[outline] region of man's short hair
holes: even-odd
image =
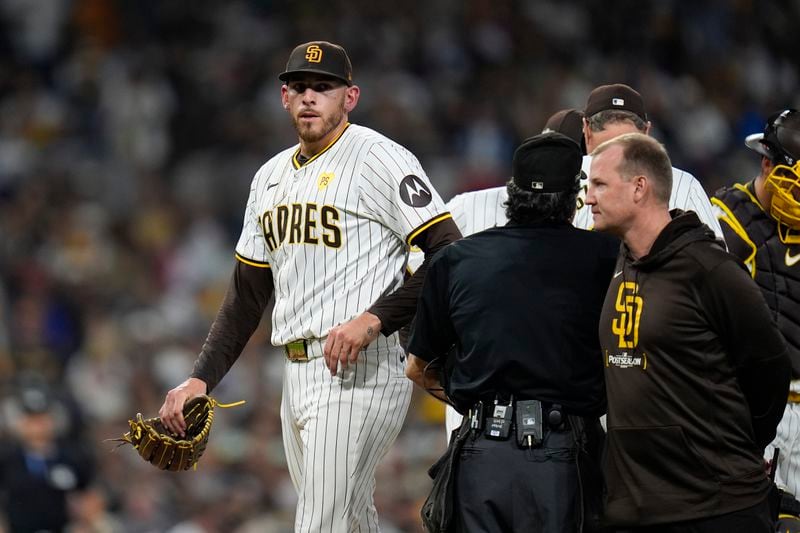
[[[594,132],[605,130],[606,125],[618,122],[630,122],[642,133],[646,132],[647,123],[638,115],[630,111],[609,109],[597,113],[591,116],[586,118],[590,130]]]
[[[652,185],[655,198],[661,203],[668,205],[672,187],[672,168],[671,161],[663,145],[652,137],[639,133],[628,133],[604,142],[593,151],[591,155],[596,156],[615,145],[622,146],[622,158],[616,170],[626,182],[636,176],[643,175],[649,178]]]

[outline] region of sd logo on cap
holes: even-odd
[[[341,80],[349,86],[353,86],[352,75],[352,67],[349,57],[342,46],[325,41],[313,41],[296,46],[291,53],[284,72],[278,76],[281,81],[289,81],[298,74],[309,73],[327,75]]]

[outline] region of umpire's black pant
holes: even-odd
[[[574,439],[570,429],[560,431],[547,430],[541,447],[525,449],[519,447],[513,434],[508,440],[489,440],[482,435],[468,438],[462,449],[456,470],[455,487],[455,519],[456,531],[465,532],[506,533],[510,532],[541,533],[573,533],[577,531],[579,515],[579,488]]]

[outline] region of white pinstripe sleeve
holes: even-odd
[[[493,227],[505,225],[506,219],[504,202],[507,198],[505,185],[493,188],[463,193],[453,198],[447,205],[463,236],[467,236]]]
[[[430,221],[447,212],[443,201],[432,185],[416,157],[400,145],[390,142],[379,142],[374,144],[368,153],[361,169],[361,197],[367,210],[405,241],[414,236],[412,232],[419,231]]]
[[[453,218],[454,221],[461,232],[464,235],[465,228],[468,221],[467,213],[464,205],[466,196],[465,194],[459,194],[449,200],[446,205]]]
[[[262,168],[256,174],[252,182],[244,216],[242,231],[235,249],[237,256],[246,261],[267,264],[271,261],[260,222],[261,218],[259,207],[259,198],[263,193],[264,173]]]
[[[719,239],[724,241],[724,236],[721,227],[712,207],[709,197],[700,183],[693,175],[685,171],[673,167],[673,177],[672,192],[670,200],[670,208],[677,208],[694,211],[703,223],[713,230],[716,235]]]
[[[504,204],[507,198],[507,190],[505,186],[467,192],[456,195],[446,205],[463,237],[494,227],[503,225],[507,223]],[[409,267],[413,272],[421,265],[424,259],[424,254],[419,251],[412,251],[409,257]]]

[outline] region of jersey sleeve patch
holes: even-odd
[[[258,261],[244,257],[236,252],[235,258],[241,262],[246,264],[252,266],[260,268],[271,268],[269,263],[263,262]]]
[[[433,196],[430,189],[421,178],[415,175],[407,175],[400,181],[399,188],[400,199],[407,205],[416,208],[427,206],[432,200]]]

